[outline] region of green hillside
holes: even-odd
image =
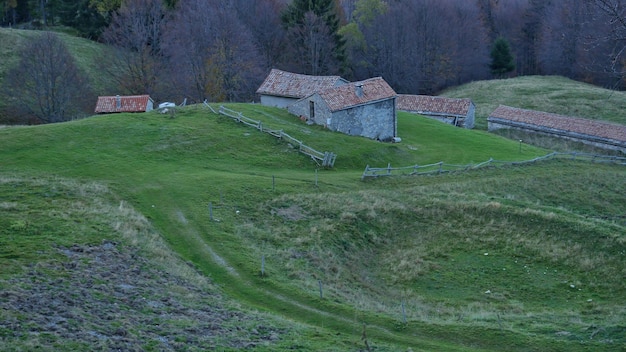
[[[99,91],[107,91],[114,83],[111,76],[106,73],[103,64],[103,58],[111,55],[112,51],[105,45],[83,38],[78,37],[61,32],[55,32],[64,42],[76,60],[79,67],[87,73],[94,88]],[[42,33],[40,31],[5,28],[0,28],[0,82],[9,69],[18,62],[18,58],[19,49],[31,40]],[[113,94],[109,92],[106,94]]]
[[[110,74],[111,70],[109,60],[113,55],[113,50],[105,45],[92,41],[61,32],[55,32],[65,44],[75,60],[77,65],[81,71],[85,72],[91,89],[96,95],[109,95],[120,94],[113,76]],[[41,31],[0,28],[0,124],[9,123],[16,120],[11,111],[15,109],[15,103],[21,101],[21,97],[12,96],[4,91],[2,84],[8,72],[18,64],[20,50],[31,41],[43,33]],[[96,103],[94,96],[93,107]]]
[[[563,160],[437,176],[394,177],[360,181],[364,166],[420,165],[441,161],[460,165],[488,160],[528,160],[549,152],[480,131],[460,129],[414,115],[398,114],[399,144],[387,144],[332,132],[302,123],[282,110],[251,104],[228,105],[273,129],[281,129],[313,148],[338,154],[334,169],[321,169],[293,145],[214,113],[202,105],[179,108],[174,118],[157,112],[98,116],[62,124],[0,128],[0,247],[2,307],[0,322],[0,342],[14,350],[102,349],[191,350],[252,348],[256,350],[499,351],[613,351],[626,345],[623,330],[626,323],[624,255],[626,251],[626,169],[622,166]]]
[[[556,76],[525,76],[516,78],[473,82],[449,89],[441,95],[456,98],[471,98],[476,105],[476,129],[487,129],[487,116],[501,104],[514,107],[547,112],[568,116],[602,120],[623,124],[626,124],[626,92],[618,92]]]

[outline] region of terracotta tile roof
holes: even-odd
[[[471,107],[472,103],[470,99],[459,99],[435,96],[417,95],[411,95],[401,94],[397,96],[396,105],[398,110],[408,111],[427,114],[442,114],[454,116],[467,116]]]
[[[302,98],[322,90],[335,87],[335,86],[347,83],[347,81],[339,76],[316,76],[299,74],[283,71],[273,68],[256,92],[258,94],[298,98]]]
[[[95,110],[96,113],[104,113],[127,112],[144,112],[147,110],[150,99],[149,95],[137,95],[135,96],[100,96],[98,99]]]
[[[501,119],[558,130],[599,137],[624,142],[626,142],[626,125],[619,125],[595,120],[571,117],[556,114],[510,107],[501,105],[489,115],[489,119]]]
[[[364,104],[393,98],[397,96],[396,92],[391,88],[385,80],[380,77],[376,77],[362,81],[354,82],[319,92],[320,96],[328,105],[332,112],[337,111]]]

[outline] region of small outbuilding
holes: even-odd
[[[501,105],[488,116],[488,127],[489,131],[505,128],[509,128],[544,134],[556,137],[568,139],[610,150],[616,150],[626,153],[626,126],[617,124],[588,119],[571,117],[538,111],[522,109]]]
[[[149,95],[118,96],[99,96],[94,113],[110,113],[133,112],[145,112],[153,110],[154,106],[154,102]]]
[[[474,127],[475,115],[475,104],[469,99],[465,98],[461,99],[436,96],[399,94],[397,98],[397,110],[419,114],[451,125],[470,129]]]
[[[397,94],[382,77],[377,77],[361,81],[348,83],[316,92],[289,105],[287,109],[291,113],[312,124],[323,125],[332,131],[336,131],[355,136],[360,136],[383,141],[395,141],[397,136],[396,99]]]
[[[272,69],[261,85],[255,92],[260,95],[260,101],[262,105],[284,108],[295,102],[299,99],[306,97],[312,94],[326,89],[341,86],[349,82],[339,76],[317,76],[300,74],[283,71],[276,69]]]

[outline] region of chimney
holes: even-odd
[[[358,97],[362,97],[363,95],[363,85],[359,83],[355,85],[355,93]]]
[[[121,109],[121,98],[118,94],[116,97],[116,105],[117,109]]]

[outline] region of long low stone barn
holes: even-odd
[[[581,142],[590,145],[610,150],[615,150],[626,153],[626,125],[622,125],[588,119],[571,117],[538,111],[522,109],[501,105],[493,111],[488,118],[488,130],[491,131],[504,128],[511,128],[526,131],[540,133]]]
[[[397,110],[420,114],[433,119],[456,126],[470,129],[474,127],[475,115],[475,105],[469,98],[450,98],[438,96],[399,94],[397,97]]]

